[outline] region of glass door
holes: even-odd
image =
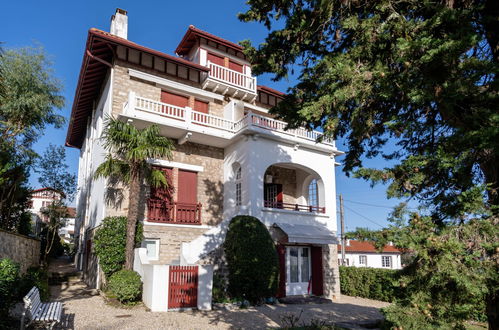
[[[286,248],[287,272],[286,291],[286,295],[305,295],[309,293],[308,290],[311,277],[310,248],[306,247],[293,246]]]

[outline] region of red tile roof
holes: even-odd
[[[201,37],[214,42],[242,53],[243,47],[237,44],[209,33],[200,29],[199,29],[192,25],[190,25],[186,33],[177,47],[175,53],[179,55],[183,55],[187,54],[192,47],[194,42],[196,38]]]
[[[286,95],[285,93],[281,92],[266,86],[262,85],[258,85],[257,88],[258,91],[260,91],[271,94],[277,97],[282,98]]]
[[[76,208],[72,207],[67,207],[68,218],[76,218]]]
[[[377,253],[379,252],[375,247],[373,243],[365,241],[362,241],[350,240],[350,245],[347,244],[345,247],[345,251],[348,252],[366,252]],[[394,246],[389,245],[385,245],[382,251],[384,252],[397,253],[401,253],[401,251]],[[338,251],[340,254],[341,248],[341,244],[338,244]]]

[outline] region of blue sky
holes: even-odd
[[[243,0],[205,1],[114,1],[110,0],[102,1],[28,1],[3,1],[0,5],[0,40],[5,48],[42,45],[54,63],[55,76],[61,80],[64,86],[63,94],[67,101],[62,113],[65,117],[69,117],[79,72],[88,29],[93,27],[109,31],[110,18],[117,7],[127,10],[129,18],[128,39],[148,47],[171,54],[190,24],[214,34],[234,42],[250,38],[254,45],[264,40],[267,32],[262,25],[254,23],[242,23],[237,18],[237,13],[245,10],[246,6]],[[337,176],[337,192],[343,194],[345,201],[345,217],[347,230],[352,230],[356,227],[368,227],[374,229],[387,224],[386,218],[392,207],[400,201],[386,199],[385,187],[379,186],[372,188],[368,183],[358,179],[347,178],[339,166],[336,170]],[[35,150],[41,154],[50,143],[60,145],[64,144],[67,126],[59,130],[49,127],[36,145]],[[272,82],[269,76],[260,76],[257,82],[285,92],[293,81]],[[73,172],[77,172],[79,150],[67,147],[68,164]],[[381,160],[370,160],[367,164],[374,167],[383,167],[387,165]],[[29,180],[34,188],[40,187],[34,173]],[[345,150],[341,139],[337,144],[341,150]]]

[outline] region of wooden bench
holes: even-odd
[[[29,292],[24,298],[24,310],[22,315],[21,324],[21,329],[25,329],[25,318],[28,318],[29,322],[26,326],[29,326],[32,322],[43,323],[49,326],[49,329],[52,329],[55,324],[60,323],[61,319],[62,311],[62,302],[56,302],[42,303],[40,297],[39,291],[37,287],[33,287]]]

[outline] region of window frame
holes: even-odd
[[[310,182],[307,189],[308,193],[308,205],[311,206],[319,207],[319,194],[318,183],[317,179],[313,178]]]
[[[381,256],[381,266],[384,268],[393,268],[393,261],[392,256]],[[388,261],[388,266],[386,262],[386,261]]]
[[[367,255],[359,255],[359,265],[367,266]],[[364,262],[361,261],[366,261]]]
[[[149,260],[159,260],[159,253],[160,239],[158,238],[144,238],[141,246],[146,249],[146,255]],[[146,241],[153,241],[155,245],[155,256],[152,257],[148,255],[148,251],[146,243]]]
[[[242,169],[239,165],[235,171],[235,205],[239,207],[240,206],[242,205]]]

